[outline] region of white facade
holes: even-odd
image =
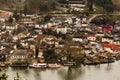
[[[96,36],[103,37],[105,35],[103,34],[97,33]]]
[[[82,18],[82,23],[86,23],[87,21],[87,19],[86,18]]]
[[[57,33],[60,34],[58,33],[66,34],[67,32],[67,27],[58,27],[56,30]]]
[[[120,41],[114,41],[115,46],[116,45],[120,45]]]
[[[86,23],[82,23],[81,26],[83,27],[87,27],[89,25]]]
[[[111,39],[106,38],[102,38],[102,42],[114,43],[113,42],[113,40]]]
[[[89,55],[90,52],[91,54],[91,50],[85,50],[85,54],[88,55]]]
[[[0,20],[0,22],[5,22],[6,19],[1,17]]]
[[[112,51],[111,48],[104,47],[104,50],[108,52],[113,53],[113,49]]]
[[[87,39],[91,41],[96,41],[96,37],[92,36],[87,37]]]
[[[120,30],[120,26],[118,26],[114,27],[118,30]]]
[[[83,39],[81,38],[74,38],[71,40],[76,41],[83,42]]]

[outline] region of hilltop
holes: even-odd
[[[52,11],[57,10],[55,9],[59,6],[59,2],[63,0],[44,0],[46,1],[42,0],[0,0],[0,6],[1,4],[0,9],[6,9],[11,11],[17,9],[17,10],[21,10],[22,8],[22,11],[25,5],[26,4],[27,4],[28,12],[32,12],[47,11]],[[120,10],[120,0],[104,0],[106,1],[102,0],[88,0],[88,2],[94,1],[92,2],[96,4],[99,6],[103,7],[103,9],[107,11],[111,11],[111,8],[113,10],[118,9],[116,10]],[[105,2],[105,4],[100,4],[101,2]]]
[[[116,9],[120,10],[120,0],[112,0],[113,3],[116,8]]]

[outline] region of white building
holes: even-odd
[[[102,42],[104,42],[113,43],[113,39],[111,38],[112,39],[105,37],[102,38]]]
[[[67,27],[57,27],[56,31],[59,35],[59,33],[66,34],[67,32]]]
[[[87,39],[91,41],[96,41],[96,37],[93,33],[93,35],[88,35]]]

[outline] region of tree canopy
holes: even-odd
[[[103,7],[107,12],[113,12],[114,10],[114,8],[112,0],[88,0],[88,6],[89,4],[88,8],[89,6],[89,10],[93,10],[92,9],[93,4]]]
[[[43,11],[47,11],[55,9],[56,5],[56,1],[54,0],[29,0],[28,3],[29,9],[30,9],[37,12]]]

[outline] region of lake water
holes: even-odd
[[[14,80],[15,75],[16,77],[16,72],[18,72],[21,77],[21,80],[120,80],[120,61],[117,61],[117,62],[109,64],[103,64],[95,66],[82,66],[78,68],[73,68],[63,67],[56,69],[48,69],[44,70],[36,69],[28,69],[30,68],[24,69],[15,69],[10,67],[1,72],[1,73],[5,72],[8,76],[8,80]]]

